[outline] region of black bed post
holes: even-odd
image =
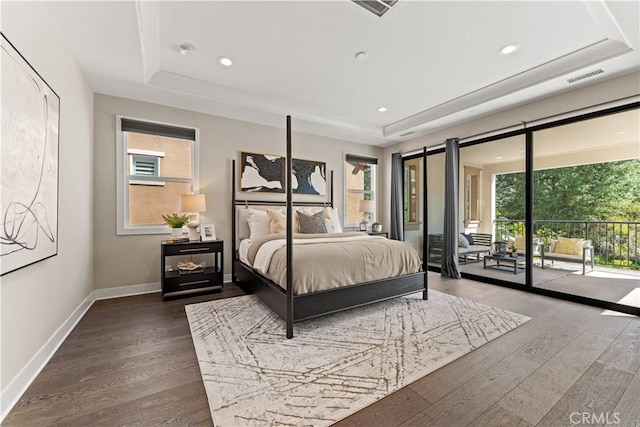
[[[286,167],[286,172],[287,194],[286,199],[287,203],[286,208],[287,225],[286,238],[286,247],[287,269],[286,278],[287,282],[286,293],[286,335],[287,339],[293,338],[293,264],[292,259],[293,241],[293,220],[292,197],[292,160],[291,137],[291,116],[288,115],[286,119],[286,136],[287,140]]]
[[[232,282],[236,282],[235,268],[236,254],[236,199],[235,176],[235,159],[232,159],[232,169],[231,176],[232,186],[231,190],[232,194],[232,202],[231,206],[232,212],[231,220],[232,226],[232,257],[231,255],[232,265],[231,269],[232,271]]]
[[[332,209],[334,206],[334,172],[335,171],[331,170],[330,175],[330,205]]]
[[[423,148],[423,263],[424,283],[423,300],[428,300],[428,235],[427,231],[428,225],[427,181],[427,149],[425,145]]]

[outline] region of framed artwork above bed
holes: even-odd
[[[317,161],[298,159],[293,158],[292,163],[293,187],[292,192],[296,194],[326,195],[326,163]]]
[[[260,153],[240,152],[240,188],[242,192],[277,193],[285,193],[285,157],[277,155]]]
[[[240,152],[240,188],[242,192],[265,193],[284,193],[286,184],[285,178],[286,157],[274,154]],[[292,163],[292,181],[294,194],[300,194],[326,196],[326,162],[293,158]]]

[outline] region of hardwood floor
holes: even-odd
[[[487,344],[340,422],[338,426],[564,426],[583,420],[584,413],[593,420],[589,425],[604,424],[605,417],[619,426],[640,426],[640,319],[577,304],[472,281],[443,279],[433,273],[429,280],[432,288],[533,317],[528,323]],[[97,426],[174,424],[179,425],[213,425],[183,305],[214,299],[232,297],[244,294],[237,286],[228,283],[221,293],[162,302],[159,293],[95,302],[5,420],[5,426],[46,426],[50,425]]]

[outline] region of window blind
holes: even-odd
[[[121,118],[121,128],[123,132],[132,132],[155,135],[190,140],[195,141],[195,129],[189,128],[185,128],[149,122],[145,122],[126,118]]]

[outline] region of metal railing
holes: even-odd
[[[596,264],[600,266],[619,267],[636,270],[640,270],[640,222],[624,221],[595,221],[573,220],[534,220],[533,227],[534,236],[542,238],[544,244],[549,244],[550,240],[559,237],[580,238],[591,241],[594,248]],[[496,240],[507,240],[508,236],[524,235],[524,220],[496,219],[494,223],[494,236]]]

